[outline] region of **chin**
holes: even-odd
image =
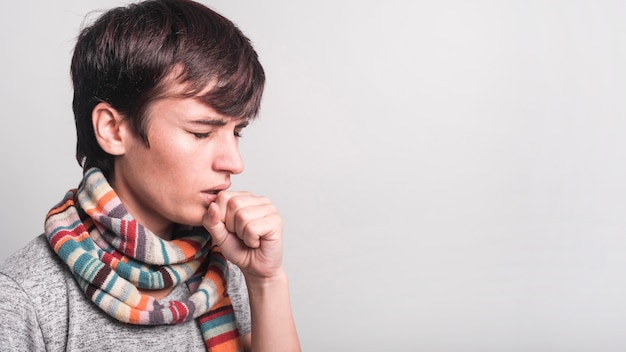
[[[202,220],[204,216],[207,212],[208,205],[205,205],[200,202],[190,202],[182,199],[177,203],[181,205],[177,207],[175,205],[170,208],[171,213],[170,214],[172,222],[174,222],[182,225],[197,226],[202,226]]]
[[[202,226],[202,219],[205,211],[207,210],[205,209],[201,212],[192,212],[187,212],[184,217],[184,218],[180,219],[181,221],[177,223],[193,226]]]

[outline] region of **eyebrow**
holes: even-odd
[[[227,124],[227,120],[221,119],[199,119],[195,120],[189,121],[194,124],[195,124],[211,126],[223,126]],[[237,128],[243,128],[247,127],[249,123],[249,119],[242,119],[242,122],[236,125]]]
[[[221,119],[197,119],[199,120],[194,120],[190,121],[191,123],[203,125],[216,126],[223,126],[227,123],[225,120]]]

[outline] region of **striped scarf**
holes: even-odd
[[[226,291],[228,269],[226,260],[217,247],[210,244],[210,235],[202,228],[180,227],[171,242],[163,240],[138,223],[126,210],[100,170],[93,168],[86,171],[78,189],[70,190],[61,202],[48,213],[45,224],[46,235],[53,249],[67,265],[87,297],[105,312],[121,322],[143,325],[174,324],[197,319],[208,351],[242,351],[231,302]],[[175,286],[185,282],[192,293],[188,299],[180,301],[171,300],[164,304],[158,302],[154,297],[141,294],[138,289],[161,289]]]

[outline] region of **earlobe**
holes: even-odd
[[[124,130],[126,127],[123,117],[118,111],[105,102],[101,102],[95,106],[92,112],[92,121],[96,138],[101,148],[106,152],[112,155],[122,155],[125,151],[125,146],[123,142]]]

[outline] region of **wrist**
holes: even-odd
[[[277,289],[285,289],[288,285],[288,278],[286,273],[283,267],[279,267],[273,274],[269,276],[246,275],[244,272],[245,279],[250,295],[263,295],[269,292],[273,291]]]

